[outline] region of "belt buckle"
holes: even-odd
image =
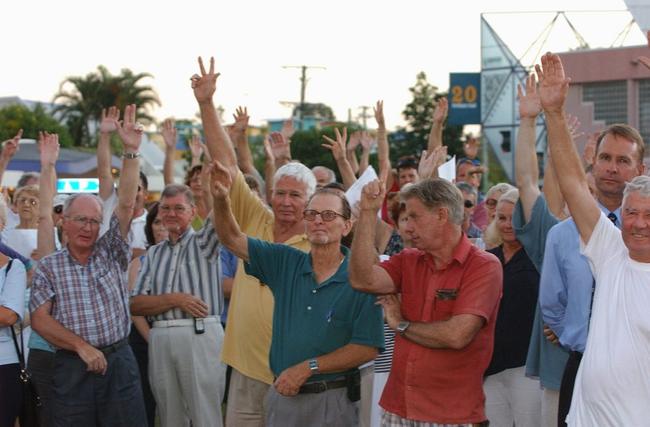
[[[321,393],[326,391],[327,389],[327,383],[323,381],[317,383],[318,389],[318,393]]]

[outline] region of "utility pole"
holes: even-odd
[[[371,109],[371,106],[364,105],[357,107],[360,108],[362,112],[359,116],[361,118],[363,125],[363,129],[367,131],[367,119],[370,118],[374,117],[374,115],[366,113]]]
[[[291,65],[293,66],[283,66],[283,68],[301,68],[301,75],[300,80],[301,84],[300,99],[299,107],[298,111],[299,129],[303,131],[303,120],[305,100],[306,86],[308,81],[307,76],[307,69],[326,69],[325,67],[319,66],[313,66],[303,65],[297,66]]]

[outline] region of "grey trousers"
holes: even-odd
[[[356,427],[358,423],[358,412],[357,405],[348,399],[346,387],[326,391],[322,393],[304,394],[289,397],[279,394],[272,385],[266,395],[266,427]]]
[[[224,333],[219,321],[205,322],[205,334],[196,334],[192,325],[180,326],[157,327],[155,322],[150,334],[149,345],[149,379],[158,407],[162,427],[180,427],[189,426],[191,421],[193,427],[222,427],[221,404],[224,392],[226,367],[221,361],[220,357]]]

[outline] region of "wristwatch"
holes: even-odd
[[[125,152],[122,154],[122,158],[127,159],[136,159],[140,157],[141,156],[140,152]]]
[[[309,360],[309,367],[312,374],[316,374],[320,373],[319,368],[318,362],[316,358],[314,358]]]
[[[406,331],[409,327],[410,326],[410,322],[408,321],[402,321],[400,322],[399,322],[396,328],[396,330],[400,335],[404,335]]]

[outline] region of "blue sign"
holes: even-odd
[[[57,180],[57,193],[99,193],[99,180],[96,178],[62,178]]]
[[[477,124],[481,124],[480,85],[481,77],[480,73],[450,73],[450,87],[448,95],[449,106],[448,123],[454,125]]]

